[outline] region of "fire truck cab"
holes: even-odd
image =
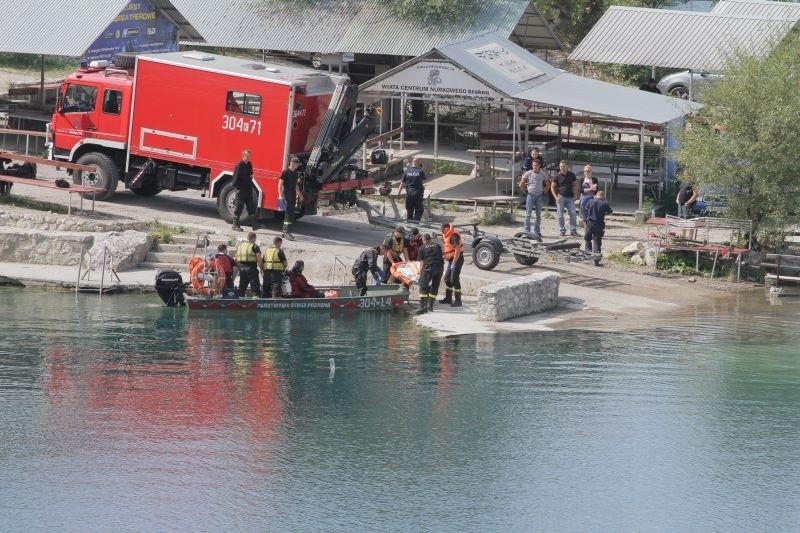
[[[110,198],[121,182],[136,195],[153,196],[164,190],[197,189],[216,199],[219,213],[227,221],[231,220],[235,193],[231,181],[233,168],[244,149],[251,149],[259,218],[269,218],[278,213],[278,178],[292,155],[304,161],[302,182],[304,200],[299,213],[314,214],[319,201],[343,190],[353,191],[373,184],[359,172],[355,180],[348,170],[348,160],[374,129],[377,111],[367,107],[357,126],[353,128],[357,88],[349,84],[347,78],[287,64],[269,64],[199,52],[162,53],[120,57],[113,66],[97,62],[68,76],[61,88],[50,128],[52,159],[97,166],[94,173],[74,171],[72,181],[100,187],[106,191],[100,199]]]

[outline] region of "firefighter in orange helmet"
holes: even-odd
[[[455,228],[451,223],[446,222],[442,224],[442,234],[444,246],[444,259],[449,263],[445,269],[444,280],[446,291],[446,296],[439,302],[443,304],[449,304],[453,307],[458,307],[462,306],[461,293],[460,275],[464,262],[463,252],[464,248],[460,233]]]

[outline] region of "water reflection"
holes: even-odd
[[[576,331],[440,339],[416,327],[401,313],[196,314],[152,305],[146,297],[88,299],[48,294],[47,301],[19,291],[5,293],[10,305],[0,310],[6,330],[0,340],[0,503],[5,529],[225,529],[352,530],[547,529],[793,529],[798,523],[797,429],[800,425],[800,366],[797,359],[797,306],[771,307],[762,300],[743,297],[693,308],[682,323],[628,333],[595,334]]]

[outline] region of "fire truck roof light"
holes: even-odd
[[[94,60],[89,63],[89,68],[98,68],[96,69],[106,68],[110,65],[109,61],[105,60]]]
[[[210,61],[214,60],[214,56],[206,53],[195,51],[192,51],[182,54],[182,57],[189,59],[192,59],[202,61]]]

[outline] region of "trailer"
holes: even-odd
[[[527,232],[519,232],[510,238],[502,238],[495,235],[483,234],[475,237],[472,243],[472,255],[474,264],[481,270],[491,270],[495,268],[504,252],[513,254],[514,259],[520,264],[527,266],[535,265],[539,260],[563,263],[594,261],[595,265],[599,265],[601,260],[601,254],[584,253],[580,248],[580,242],[563,239],[547,243],[542,241],[538,236]]]

